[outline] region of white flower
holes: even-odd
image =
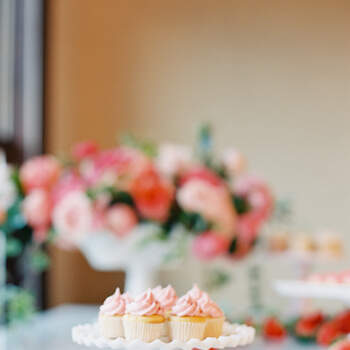
[[[17,194],[15,186],[11,179],[11,169],[4,159],[0,159],[0,210],[5,211],[13,204],[16,198]]]
[[[224,151],[221,158],[224,166],[230,176],[236,176],[240,174],[245,170],[246,166],[246,160],[244,156],[238,151],[235,149],[231,148]]]
[[[92,216],[92,207],[88,198],[83,191],[78,190],[68,193],[57,205],[53,211],[53,222],[55,229],[57,232],[59,241],[63,242],[66,246],[78,244],[91,230],[93,221]]]
[[[156,161],[156,165],[160,172],[167,176],[173,176],[182,172],[186,171],[193,163],[193,155],[191,151],[188,147],[180,145],[168,144],[164,144],[159,147],[158,154]]]

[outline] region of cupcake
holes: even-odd
[[[165,320],[162,308],[161,308],[159,303],[154,296],[151,289],[148,289],[147,291],[137,297],[134,301],[127,305],[126,310],[126,315],[124,315],[123,320],[125,338],[128,340],[138,339],[147,342],[151,342],[161,337],[161,335],[164,325]]]
[[[126,310],[126,306],[127,302],[124,296],[121,295],[119,288],[117,288],[114,294],[106,299],[103,304],[100,308],[99,319],[98,321],[101,334],[107,338],[114,338],[123,337],[124,335],[123,325],[122,318]]]
[[[158,290],[155,295],[156,300],[160,303],[161,308],[164,310],[165,316],[165,323],[162,331],[162,335],[163,337],[168,336],[169,332],[168,326],[169,316],[170,316],[172,307],[174,306],[177,300],[177,296],[175,291],[169,284],[166,288]]]
[[[177,296],[175,290],[169,284],[168,286],[160,291],[155,297],[166,314],[170,314],[170,312],[172,308],[175,304],[177,300]]]
[[[204,335],[204,338],[210,337],[214,337],[216,338],[222,335],[223,326],[225,319],[223,311],[219,307],[215,302],[211,300],[207,293],[203,293],[201,297],[198,302],[200,308],[203,315],[206,315],[207,319]]]
[[[199,306],[197,302],[188,294],[187,294],[177,300],[171,311],[171,314],[169,324],[169,330],[170,336],[172,340],[187,341],[193,338],[202,340],[204,338],[204,334],[206,325],[206,318],[202,314]]]

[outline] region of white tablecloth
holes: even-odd
[[[98,310],[96,306],[76,305],[64,305],[45,312],[38,315],[31,321],[23,325],[14,327],[6,331],[0,329],[0,350],[83,350],[84,347],[72,343],[71,336],[71,329],[74,325],[84,323],[90,323],[96,320]],[[258,338],[254,344],[244,349],[249,350],[317,350],[321,348],[313,345],[303,346],[295,342],[291,339],[276,343],[269,342],[267,343]],[[90,348],[96,350],[97,348]]]

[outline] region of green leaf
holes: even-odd
[[[110,203],[110,205],[111,205],[119,203],[128,204],[126,205],[134,206],[134,202],[132,197],[128,192],[122,191],[118,191],[115,189],[113,189],[111,195],[112,195],[112,199]]]
[[[236,212],[240,215],[241,215],[249,211],[250,209],[250,207],[248,202],[244,197],[236,196],[238,195],[233,195],[232,197],[232,201],[236,210]]]
[[[16,188],[18,193],[23,197],[24,196],[24,192],[20,179],[19,173],[19,169],[17,168],[13,168],[11,175],[11,179],[13,182]]]
[[[35,250],[32,254],[31,265],[34,271],[35,270],[37,272],[41,272],[45,270],[49,267],[50,261],[49,257],[48,256],[43,250],[39,249],[37,250]]]
[[[35,312],[35,299],[31,293],[23,289],[17,287],[13,287],[6,292],[7,296],[6,298],[8,315],[7,316],[9,323],[11,324],[29,319]]]
[[[237,247],[237,242],[238,244],[237,238],[234,238],[231,243],[229,249],[229,253],[232,254],[236,251]]]
[[[203,232],[209,230],[212,226],[212,224],[204,219],[204,217],[198,213],[192,212],[182,212],[180,215],[180,222],[185,226],[187,230],[197,233],[199,232]]]
[[[203,163],[204,164],[210,167],[212,163],[212,132],[211,128],[209,124],[203,124],[199,129],[197,146],[197,150],[199,158]]]
[[[217,269],[212,269],[208,271],[207,270],[206,277],[207,279],[205,283],[207,289],[212,291],[215,289],[221,288],[229,283],[231,279],[230,274],[223,270],[216,268]]]
[[[134,136],[131,134],[124,134],[121,138],[121,144],[126,145],[126,146],[138,149],[148,156],[151,157],[155,157],[157,154],[157,149],[156,145],[152,142],[148,140],[142,140],[138,139]]]
[[[13,237],[6,239],[6,255],[10,257],[15,257],[21,254],[23,247],[21,241],[15,238],[11,238]]]

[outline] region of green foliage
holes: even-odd
[[[232,254],[236,251],[238,242],[237,238],[234,238],[231,243],[229,247],[229,253]]]
[[[132,197],[128,192],[122,191],[118,191],[114,189],[114,191],[111,191],[112,197],[110,204],[111,205],[119,203],[126,204],[130,206],[134,206],[134,202]]]
[[[206,278],[205,285],[208,290],[212,291],[216,289],[221,288],[229,283],[231,280],[230,274],[225,271],[221,269],[215,268],[216,269],[211,269],[206,272]]]
[[[204,218],[201,214],[193,212],[189,212],[181,211],[180,215],[179,216],[179,221],[184,225],[186,229],[192,232],[197,233],[203,232],[208,230],[212,228],[212,224],[204,219]]]
[[[41,249],[37,249],[32,252],[31,261],[31,267],[34,271],[38,272],[42,272],[46,270],[49,266],[50,262],[50,260],[46,252]]]
[[[202,163],[209,167],[211,167],[212,163],[213,163],[212,158],[212,132],[211,128],[209,124],[203,124],[199,129],[197,145],[197,150],[198,156]]]
[[[232,195],[232,201],[237,213],[240,215],[241,215],[249,211],[250,209],[250,207],[248,201],[243,197],[238,196],[236,195]]]
[[[20,321],[24,321],[30,318],[34,314],[35,310],[35,300],[32,294],[24,289],[12,286],[8,291],[7,300],[7,319],[10,324],[12,324]]]
[[[10,237],[6,241],[6,255],[9,257],[15,257],[20,255],[23,249],[21,241],[18,239]]]
[[[121,144],[134,148],[138,149],[148,156],[151,157],[155,157],[157,153],[157,149],[156,145],[152,142],[148,140],[142,140],[138,139],[134,136],[131,134],[126,134],[121,137]]]
[[[6,221],[1,225],[0,229],[7,235],[9,235],[14,232],[22,229],[26,226],[26,222],[21,212],[21,199],[17,199],[9,209],[8,208]]]
[[[24,192],[20,179],[19,175],[19,171],[18,168],[14,168],[13,170],[12,168],[11,179],[13,182],[19,195],[22,197],[24,197]]]

